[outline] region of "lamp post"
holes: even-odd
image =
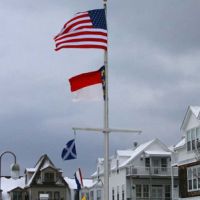
[[[14,158],[14,162],[11,166],[11,177],[15,179],[19,178],[20,167],[19,166],[16,161],[16,156],[13,152],[9,151],[4,151],[4,152],[0,154],[0,200],[2,200],[2,192],[3,190],[1,188],[1,176],[2,178],[1,171],[1,160],[3,155],[7,154],[11,154]]]

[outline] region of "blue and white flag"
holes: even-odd
[[[66,146],[63,150],[61,156],[63,160],[67,160],[76,159],[77,157],[75,144],[75,140],[74,139],[70,140],[70,141],[66,143]]]
[[[77,190],[80,190],[83,186],[82,174],[80,168],[75,172],[74,177],[75,175],[75,179],[77,186]]]

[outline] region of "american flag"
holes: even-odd
[[[105,10],[103,9],[95,9],[97,10],[92,10],[85,12],[80,12],[75,15],[75,17],[68,21],[64,26],[59,34],[54,38],[56,45],[55,51],[56,50],[57,51],[64,48],[91,48],[102,49],[107,50],[107,27],[106,23]]]

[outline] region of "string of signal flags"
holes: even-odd
[[[106,20],[105,9],[96,9],[83,12],[78,12],[75,16],[65,23],[63,27],[59,33],[54,37],[55,45],[56,46],[55,51],[68,48],[77,48],[86,49],[90,48],[103,50],[107,52],[108,39],[107,34],[107,25]],[[73,101],[92,100],[105,100],[105,67],[103,66],[95,71],[83,73],[73,77],[69,78],[70,87],[73,97]],[[61,156],[63,160],[67,160],[76,159],[77,157],[75,142],[75,139],[71,139],[73,140],[68,141],[62,151]]]

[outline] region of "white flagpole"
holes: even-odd
[[[104,200],[109,200],[109,131],[103,131],[104,135]],[[107,130],[109,129],[109,115],[108,90],[108,50],[105,50],[104,55],[105,76],[105,91],[104,108],[104,129]],[[104,0],[104,6],[106,18],[106,24],[107,22],[107,0]]]

